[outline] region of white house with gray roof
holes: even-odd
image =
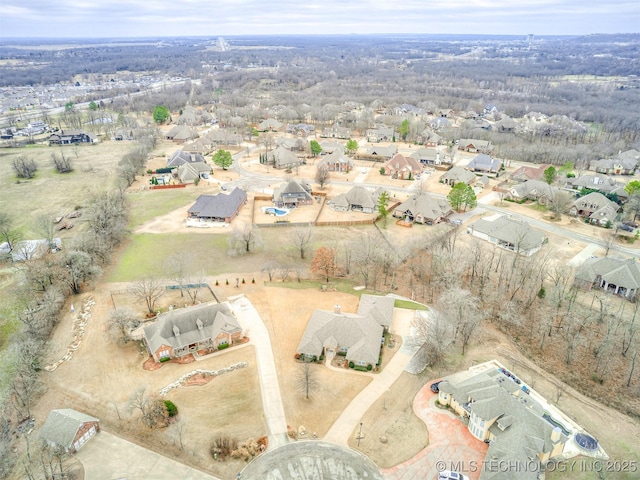
[[[640,264],[634,259],[620,259],[609,257],[603,258],[591,258],[586,260],[576,273],[575,278],[575,283],[579,286],[590,288],[597,288],[613,294],[621,296],[631,301],[635,301],[638,296],[638,292],[640,288]]]
[[[601,226],[605,226],[615,220],[620,206],[606,197],[602,194],[598,192],[593,192],[581,197],[574,201],[569,210],[570,215],[583,217],[588,219],[590,223],[596,224]]]
[[[539,180],[529,180],[509,188],[508,197],[514,200],[534,200],[543,205],[545,205],[552,201],[559,190],[557,187],[554,187],[543,181]]]
[[[388,297],[362,295],[357,314],[342,312],[340,306],[336,305],[333,311],[321,310],[315,310],[312,314],[308,324],[297,348],[297,353],[307,358],[319,357],[324,354],[328,357],[343,354],[348,361],[360,366],[377,365],[379,360],[384,331],[390,329],[393,315],[394,298]]]
[[[207,353],[214,350],[224,348],[240,340],[244,334],[242,328],[234,316],[227,302],[215,304],[209,303],[173,310],[160,314],[155,322],[143,328],[145,343],[152,357],[159,362],[174,358],[178,358],[204,350]]]
[[[497,214],[486,218],[478,220],[467,227],[467,233],[506,249],[525,256],[530,256],[539,251],[547,240],[547,237],[539,231],[532,228],[527,222],[514,219],[503,215]]]
[[[438,402],[448,406],[464,419],[470,432],[476,438],[490,444],[486,456],[487,464],[480,474],[480,480],[496,480],[501,479],[536,480],[544,465],[551,459],[563,459],[562,455],[570,432],[556,420],[522,383],[517,377],[504,369],[496,367],[478,371],[468,370],[445,377],[439,384]],[[513,469],[499,469],[495,471],[488,467],[492,462],[496,465],[514,465]],[[514,477],[515,468],[518,464],[522,466]]]
[[[61,448],[68,453],[74,453],[80,449],[87,441],[100,431],[99,419],[75,410],[66,408],[68,409],[57,409],[51,410],[44,425],[41,430],[40,437],[44,441],[50,446],[56,448]]]

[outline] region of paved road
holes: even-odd
[[[258,369],[264,413],[268,431],[268,451],[289,443],[287,427],[274,358],[268,331],[258,312],[244,295],[228,298],[240,323],[247,332],[251,343],[255,346],[256,356],[256,361]]]
[[[242,480],[364,480],[384,480],[376,465],[367,458],[357,452],[319,441],[298,441],[261,455],[257,457],[245,467],[241,473]]]
[[[84,465],[85,479],[90,480],[111,480],[118,479],[135,480],[162,479],[181,480],[219,480],[218,478],[204,473],[193,468],[170,459],[159,454],[104,431],[101,431],[83,446],[75,456]]]

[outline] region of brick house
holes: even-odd
[[[211,351],[232,345],[242,339],[243,331],[227,303],[209,303],[170,311],[159,315],[157,321],[143,328],[145,343],[151,356],[157,361],[182,357],[202,350]]]

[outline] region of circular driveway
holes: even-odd
[[[241,471],[241,480],[295,480],[311,478],[315,480],[384,480],[377,466],[366,457],[354,451],[336,445],[318,441],[298,441],[259,455]]]

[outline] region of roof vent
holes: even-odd
[[[173,332],[176,337],[178,337],[180,335],[180,331],[178,327],[179,326],[174,325],[173,328]]]
[[[197,328],[200,330],[204,329],[203,328],[203,322],[198,318],[196,321]]]

